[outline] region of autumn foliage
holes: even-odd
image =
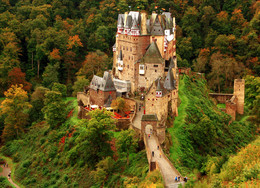
[[[9,82],[9,86],[13,85],[17,85],[21,84],[23,85],[23,89],[29,92],[31,90],[32,84],[28,82],[25,79],[25,75],[26,77],[25,73],[22,72],[20,68],[14,67],[16,68],[14,68],[9,72],[8,76]]]

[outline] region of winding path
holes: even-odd
[[[5,166],[5,168],[2,164],[1,167],[3,170],[0,174],[0,176],[2,176],[7,177],[8,181],[14,186],[17,188],[21,188],[16,184],[15,184],[11,178],[9,180],[8,175],[11,170],[11,168]]]
[[[160,146],[158,151],[157,146],[160,145],[158,139],[155,135],[151,135],[150,139],[149,137],[148,139],[147,135],[144,135],[144,139],[146,139],[146,144],[147,142],[146,149],[150,151],[147,153],[154,151],[154,157],[152,157],[152,161],[157,163],[159,167],[161,173],[163,177],[165,184],[166,187],[169,188],[176,188],[180,185],[178,184],[184,184],[184,182],[183,181],[179,182],[175,182],[175,177],[177,176],[181,176],[180,174],[175,168],[169,160],[165,155],[162,150]],[[143,110],[139,111],[139,109],[136,110],[138,110],[132,124],[134,127],[140,130],[141,130],[141,119],[143,114]],[[137,103],[138,105],[139,107],[139,103]],[[161,153],[161,158],[160,156]]]

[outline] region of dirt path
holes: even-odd
[[[0,176],[2,176],[7,177],[8,181],[17,188],[21,188],[19,186],[15,184],[11,178],[9,180],[8,175],[11,170],[11,168],[5,166],[5,168],[2,164],[1,167],[3,170],[0,174]]]
[[[179,182],[175,182],[175,178],[176,176],[180,176],[179,172],[174,168],[171,166],[170,161],[169,162],[160,148],[158,151],[157,147],[159,144],[157,138],[153,135],[151,135],[151,137],[147,139],[148,146],[150,150],[150,151],[154,151],[154,155],[153,160],[157,162],[159,166],[165,182],[166,187],[172,188],[177,187],[181,183],[183,183],[183,181]],[[161,153],[161,158],[160,156]]]

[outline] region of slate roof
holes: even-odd
[[[133,23],[131,29],[132,30],[139,30],[139,29],[136,19],[134,19],[132,23]]]
[[[131,29],[132,25],[132,16],[130,15],[128,15],[126,21],[125,29],[126,28]]]
[[[157,42],[152,42],[148,47],[146,52],[142,59],[143,62],[148,63],[156,63],[156,64],[160,63],[164,63],[164,59],[162,57],[158,47],[156,43]]]
[[[170,90],[177,89],[175,87],[175,83],[172,70],[171,67],[168,71],[167,75],[164,82],[164,88],[168,89],[166,90]]]
[[[162,91],[163,89],[161,85],[160,78],[159,79],[159,80],[157,84],[156,91]]]
[[[118,17],[118,27],[124,27],[124,14],[119,14]]]
[[[141,121],[158,121],[157,115],[155,114],[144,114],[143,116],[142,114],[142,118]]]
[[[175,64],[173,60],[173,57],[170,57],[170,60],[169,69],[174,68],[175,68]]]
[[[90,84],[90,88],[95,90],[108,91],[115,91],[116,89],[113,82],[110,74],[108,73],[110,72],[105,71],[104,74],[103,78],[100,77],[95,75],[94,76]]]

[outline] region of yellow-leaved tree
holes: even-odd
[[[33,106],[28,102],[28,96],[26,91],[22,89],[23,85],[19,84],[21,85],[12,85],[4,94],[6,98],[1,104],[0,107],[0,115],[4,115],[4,129],[2,134],[2,138],[5,142],[6,141],[17,138],[19,137],[20,133],[24,132],[24,128],[27,122],[29,116],[28,113],[29,109]]]

